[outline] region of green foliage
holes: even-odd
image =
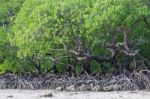
[[[108,42],[112,42],[116,36],[115,42],[123,42],[123,33],[128,32],[130,37],[129,38],[130,45],[137,43],[136,49],[140,49],[142,55],[150,59],[149,57],[150,53],[149,49],[150,49],[149,39],[150,35],[150,28],[149,30],[150,19],[148,18],[150,15],[150,9],[148,4],[149,0],[1,0],[0,7],[1,14],[0,17],[0,46],[2,46],[0,49],[0,57],[6,56],[8,58],[1,58],[1,62],[3,66],[1,66],[2,70],[7,67],[8,68],[12,66],[19,69],[18,61],[21,59],[25,61],[22,62],[27,62],[28,59],[29,58],[37,60],[40,60],[42,66],[42,70],[45,71],[49,70],[54,62],[54,57],[57,61],[56,65],[60,72],[61,71],[65,70],[68,65],[67,57],[72,57],[68,51],[71,50],[76,50],[90,53],[94,55],[101,56],[106,56],[110,55],[110,51],[103,49],[102,46]],[[99,67],[98,63],[94,62],[91,62],[92,70],[93,71],[97,70]],[[26,70],[32,69],[32,67],[26,63],[26,67],[20,66]],[[9,43],[14,47],[5,48],[5,43]],[[3,50],[8,51],[7,55],[2,55],[4,54]],[[76,68],[76,72],[81,72]],[[143,19],[146,18],[147,24]],[[107,67],[110,68],[109,64],[106,68],[108,71]]]
[[[23,3],[24,0],[0,0],[0,73],[12,72],[15,73],[20,71],[21,69],[21,65],[19,61],[20,61],[16,56],[16,51],[14,47],[11,47],[9,41],[7,40],[7,36],[10,32],[11,34],[11,28],[15,15],[20,8],[22,3]]]
[[[99,64],[95,61],[92,61],[91,64],[91,71],[93,71],[93,73],[97,74],[101,69]]]

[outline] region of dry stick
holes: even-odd
[[[147,27],[150,28],[150,25],[147,20],[150,18],[150,16],[143,16],[141,17],[137,20],[134,22],[133,21],[132,27],[135,27],[136,24],[142,21],[144,21]]]
[[[124,32],[124,43],[123,41],[125,50],[131,53],[131,51],[128,46],[128,33],[126,32]]]
[[[124,43],[125,51],[124,51],[126,55],[132,56],[136,56],[134,55],[138,52],[136,51],[135,53],[131,53],[133,52],[129,49],[128,44],[128,32],[126,31],[124,31]]]
[[[18,86],[21,90],[21,87],[26,88],[26,87],[22,80],[18,78],[19,86]]]
[[[2,79],[1,83],[0,81],[0,88],[5,89],[6,88],[4,84],[6,83],[5,79]]]
[[[33,85],[26,80],[25,79],[25,83],[30,87],[28,88],[34,89]]]

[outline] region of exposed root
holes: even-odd
[[[115,76],[105,77],[102,78],[104,79],[98,79],[94,77],[92,77],[88,75],[81,75],[81,76],[77,78],[73,77],[69,77],[68,75],[47,75],[43,77],[41,76],[34,76],[31,74],[24,75],[20,75],[18,76],[14,74],[10,74],[10,73],[0,76],[0,89],[53,89],[71,91],[112,91],[135,90],[150,90],[150,71],[146,70],[142,70],[137,73],[133,73],[129,75],[132,75],[130,76],[123,74]]]

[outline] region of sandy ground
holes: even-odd
[[[150,99],[150,92],[142,91],[132,91],[116,92],[62,92],[51,90],[16,90],[10,89],[8,90],[0,90],[0,99]],[[43,96],[50,93],[52,93],[53,96],[51,97],[45,97]]]

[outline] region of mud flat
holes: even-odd
[[[0,99],[82,99],[80,98],[85,99],[150,99],[150,92],[142,91],[125,91],[115,92],[117,91],[113,92],[70,92],[62,91],[46,90],[22,90],[14,89],[16,90],[12,89],[3,89],[5,90],[0,90]]]

